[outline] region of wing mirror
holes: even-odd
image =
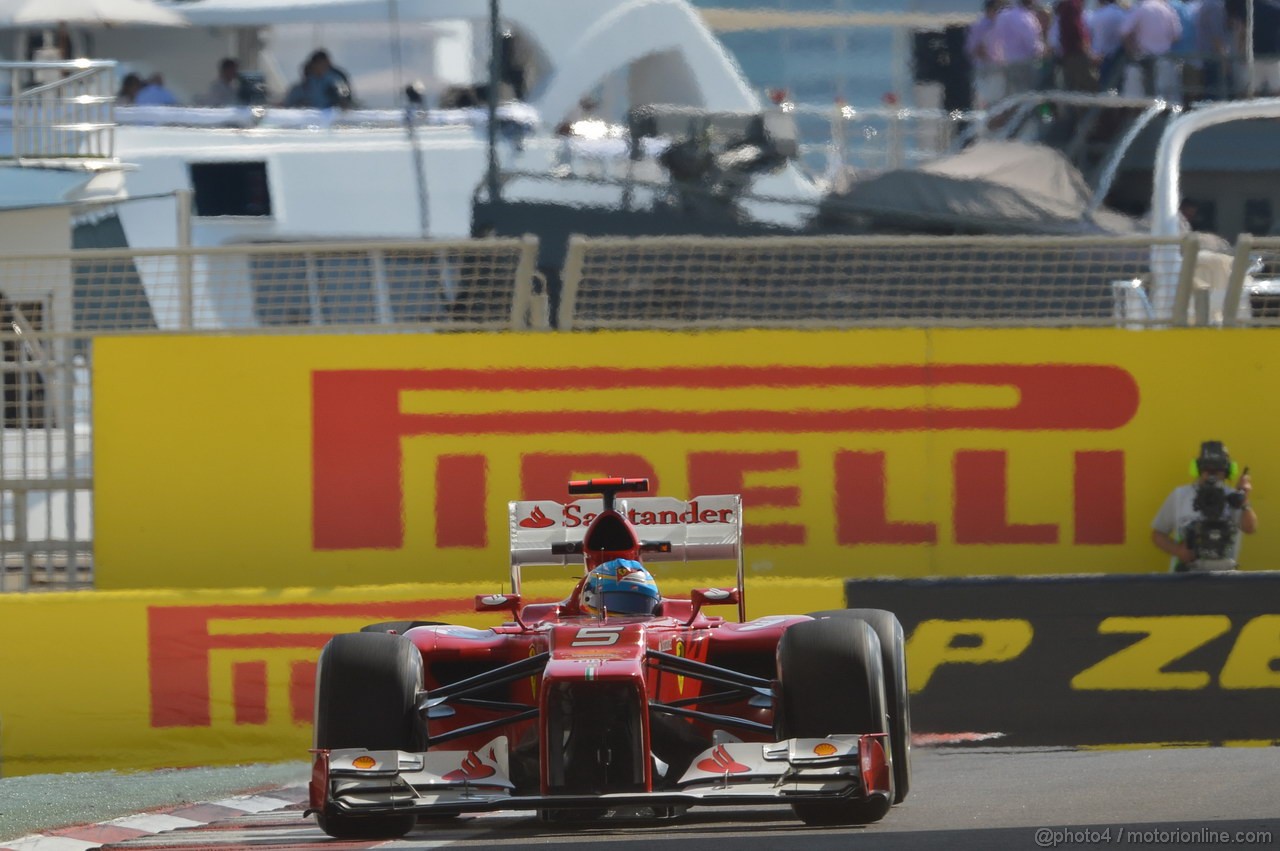
[[[484,594],[475,596],[475,612],[508,612],[515,622],[524,628],[525,626],[519,615],[522,599],[521,594]]]
[[[692,610],[688,623],[692,623],[704,606],[725,605],[737,605],[741,599],[741,594],[739,588],[709,588],[705,589],[694,589],[691,594]]]

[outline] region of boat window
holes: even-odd
[[[1251,198],[1244,201],[1244,230],[1251,234],[1258,236],[1267,236],[1273,234],[1273,211],[1271,199],[1266,198]]]
[[[1184,197],[1181,211],[1193,231],[1204,233],[1216,233],[1218,229],[1218,217],[1216,201],[1204,198]]]
[[[190,173],[194,196],[194,214],[203,217],[235,216],[250,217],[264,217],[272,215],[272,206],[265,162],[220,162],[216,163],[189,163]]]

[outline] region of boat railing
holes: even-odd
[[[0,159],[20,160],[95,161],[113,160],[115,156],[115,61],[79,59],[54,62],[0,62]]]
[[[951,150],[965,130],[981,120],[982,112],[898,106],[856,107],[840,102],[828,107],[783,102],[778,108],[793,115],[801,142],[799,158],[803,169],[814,178],[829,181],[837,179],[846,172],[876,172],[912,166],[935,159]]]
[[[407,121],[420,128],[482,128],[489,118],[484,108],[414,109],[408,112],[397,109],[324,109],[250,105],[216,106],[184,105],[118,105],[114,116],[120,126],[148,126],[219,129],[318,130],[333,129],[403,129]],[[508,139],[521,139],[534,131],[540,123],[537,111],[527,104],[512,102],[500,105],[497,115],[501,134]]]

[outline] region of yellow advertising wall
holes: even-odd
[[[0,776],[114,769],[124,770],[306,759],[310,741],[315,662],[321,647],[334,634],[384,620],[422,619],[477,626],[497,624],[501,616],[473,612],[474,588],[446,585],[404,585],[379,588],[185,591],[130,591],[0,595]],[[747,595],[749,617],[843,606],[843,590],[838,580],[758,581]],[[529,600],[562,598],[572,585],[565,577],[528,583],[524,594]]]
[[[507,501],[522,498],[564,498],[563,480],[588,474],[649,475],[666,495],[743,492],[751,576],[834,577],[1161,571],[1168,564],[1149,542],[1149,522],[1168,490],[1187,481],[1187,466],[1202,439],[1221,439],[1253,473],[1263,531],[1244,546],[1245,568],[1280,567],[1280,537],[1268,532],[1270,481],[1280,475],[1280,451],[1270,390],[1280,380],[1280,343],[1274,334],[1248,330],[1131,331],[1100,329],[666,333],[105,338],[95,343],[95,541],[98,585],[103,588],[347,585],[447,581],[496,588],[506,575]]]

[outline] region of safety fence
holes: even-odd
[[[617,328],[918,326],[1106,326],[1141,327],[1272,323],[1276,321],[1265,308],[1255,320],[1245,286],[1257,287],[1247,271],[1256,267],[1257,251],[1249,247],[1232,255],[1203,248],[1196,235],[1177,238],[1007,237],[963,237],[575,238],[570,241],[555,324],[562,330]],[[1249,245],[1265,248],[1272,243],[1257,240]]]
[[[1194,235],[1176,239],[840,237],[573,239],[561,275],[539,273],[537,239],[248,245],[176,250],[117,249],[0,257],[0,328],[5,394],[0,466],[0,591],[93,585],[92,365],[94,340],[104,335],[176,332],[257,334],[643,329],[929,327],[1069,327],[1280,326],[1280,240],[1243,237],[1232,254],[1205,250]]]
[[[77,334],[156,331],[233,331],[363,326],[420,330],[502,330],[535,327],[534,269],[537,243],[531,239],[439,242],[371,242],[304,245],[261,244],[174,250],[119,249],[66,252],[58,255],[0,256],[0,290],[8,300],[36,306],[46,317],[38,330]]]

